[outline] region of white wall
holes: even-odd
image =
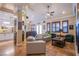
[[[5,40],[10,40],[14,39],[14,32],[12,32],[12,27],[11,27],[12,25],[14,29],[14,22],[15,18],[16,18],[13,14],[1,11],[0,12],[0,26],[7,26],[9,28],[5,30],[8,30],[4,32],[2,32],[4,31],[0,32],[0,41]],[[9,24],[4,24],[4,22],[9,22]],[[1,30],[2,30],[2,29],[1,28]]]

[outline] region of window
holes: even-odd
[[[50,31],[50,23],[47,23],[47,31]]]
[[[53,22],[52,25],[52,32],[59,32],[60,30],[60,22]]]
[[[43,30],[45,30],[45,25],[43,25]]]
[[[35,24],[33,24],[31,28],[32,31],[36,31],[35,28]]]
[[[37,34],[42,34],[42,25],[38,24],[36,28],[37,32]]]
[[[55,23],[52,23],[52,32],[55,32]]]
[[[60,22],[56,22],[56,32],[59,32],[60,30]]]
[[[62,24],[62,28],[63,32],[67,33],[68,31],[68,21],[63,21]]]

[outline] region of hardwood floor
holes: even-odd
[[[58,47],[51,45],[51,41],[47,43],[46,48],[46,55],[49,56],[75,56],[76,55],[75,50],[75,48],[74,43],[72,43],[66,42],[66,46],[63,48]]]
[[[20,45],[19,46],[15,46],[14,43],[14,41],[12,40],[8,41],[6,41],[0,42],[0,56],[26,56],[26,44],[25,46],[24,42]]]
[[[14,47],[14,43],[11,39],[11,41],[0,42],[0,56],[15,56],[13,55],[18,56],[27,56],[27,52],[26,43],[24,41],[21,45]],[[75,52],[74,43],[70,43],[66,42],[66,46],[63,48],[58,47],[54,46],[51,45],[51,41],[47,43],[46,42],[46,56],[71,56],[75,56]],[[36,55],[39,56],[45,56],[45,55]],[[32,54],[32,56],[33,56],[33,55]],[[34,54],[34,56],[35,56],[35,55]]]
[[[12,40],[8,40],[10,41],[6,41],[0,42],[0,56],[13,56],[15,52],[14,43],[14,41]]]
[[[26,56],[27,54],[26,43],[27,42],[22,42],[21,44],[15,47],[15,56]]]

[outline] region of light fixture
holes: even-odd
[[[10,24],[10,22],[3,22],[3,24]]]
[[[47,16],[50,16],[49,12],[48,14],[47,12]]]
[[[47,15],[50,16],[50,14],[49,10],[50,6],[48,4],[47,9]]]
[[[27,19],[30,17],[26,16],[26,20]]]
[[[47,16],[53,16],[54,11],[50,11],[50,5],[47,5]]]
[[[62,14],[66,14],[66,11],[62,11]]]

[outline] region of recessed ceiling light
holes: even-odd
[[[66,14],[66,12],[64,11],[62,11],[62,14]]]
[[[47,15],[48,16],[50,16],[49,12]]]

